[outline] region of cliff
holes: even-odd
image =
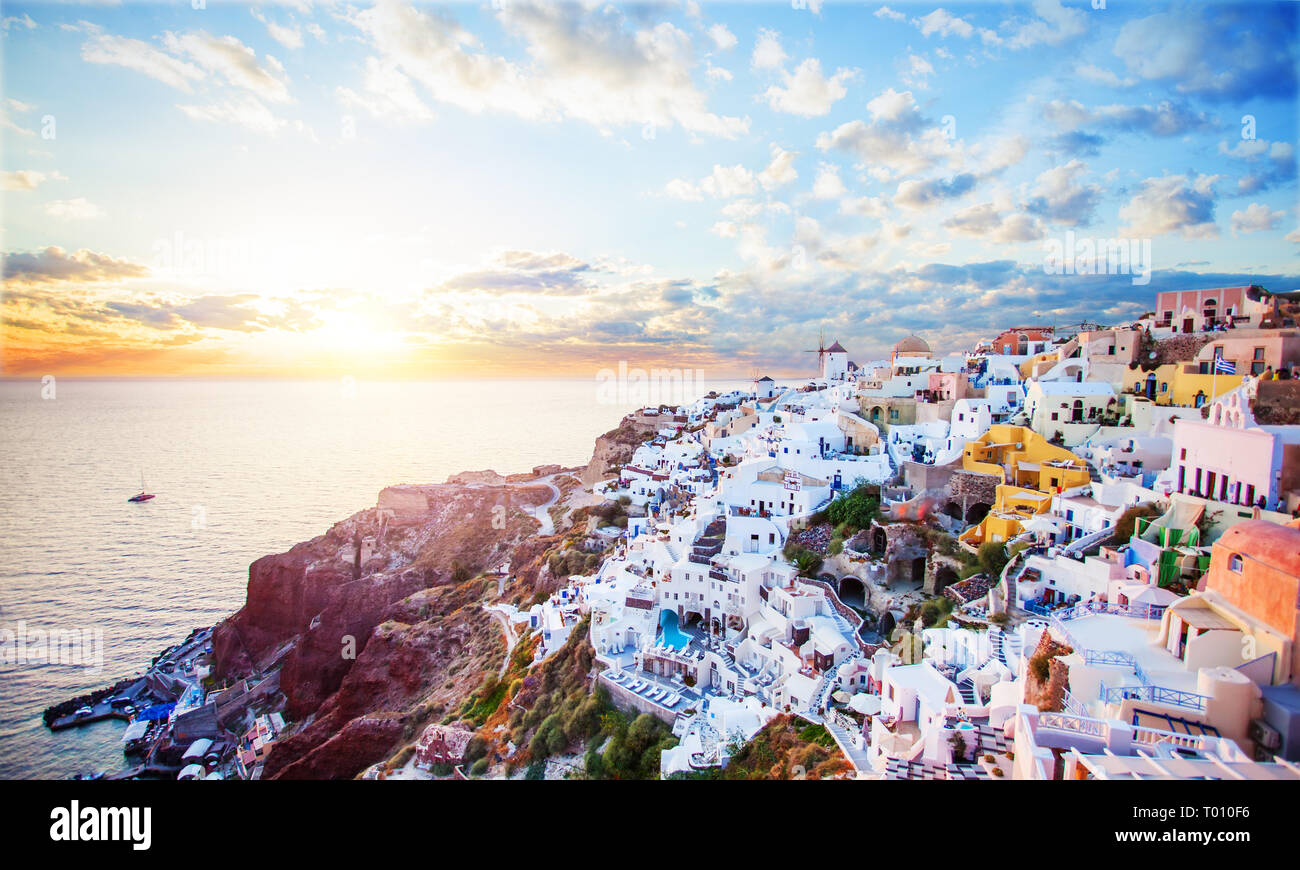
[[[506,651],[501,631],[480,605],[487,586],[496,591],[496,581],[482,575],[510,565],[520,597],[532,598],[534,584],[553,584],[542,558],[555,537],[538,537],[539,523],[529,511],[552,497],[550,487],[534,485],[445,484],[392,487],[381,492],[377,506],[340,522],[322,536],[251,564],[245,607],[215,627],[213,641],[217,678],[258,677],[277,665],[287,718],[305,724],[273,749],[264,773],[267,778],[349,778],[387,755],[426,722],[443,716],[500,666]]]
[[[617,428],[605,433],[597,438],[592,458],[581,476],[583,486],[589,489],[594,485],[617,474],[618,469],[629,462],[638,446],[653,435],[665,423],[662,417],[645,417],[638,412],[624,417]]]

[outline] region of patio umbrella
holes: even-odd
[[[1180,596],[1166,589],[1153,585],[1136,584],[1122,587],[1120,591],[1128,600],[1130,605],[1143,605],[1166,606],[1178,600]]]
[[[881,709],[881,701],[879,696],[865,693],[857,693],[849,700],[848,705],[854,710],[865,715],[875,715],[879,713]]]
[[[1045,516],[1039,515],[1032,518],[1023,524],[1022,528],[1026,531],[1042,534],[1054,534],[1059,530],[1055,522]]]
[[[850,699],[850,695],[842,690],[838,690],[832,694],[832,698],[839,703],[848,703]]]

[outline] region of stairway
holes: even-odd
[[[959,682],[958,687],[959,691],[965,704],[973,706],[977,706],[980,702],[978,696],[975,685],[969,677]]]

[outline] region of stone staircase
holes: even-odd
[[[972,706],[978,706],[980,701],[976,687],[971,678],[967,677],[958,683],[958,689],[965,704]]]

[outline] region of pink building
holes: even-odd
[[[946,402],[971,397],[971,390],[967,374],[963,372],[934,372],[929,375],[927,390],[917,392],[918,401],[933,402]]]
[[[1212,373],[1213,359],[1220,357],[1235,364],[1235,374],[1246,375],[1260,375],[1270,369],[1276,371],[1300,364],[1300,329],[1239,329],[1233,328],[1200,349],[1195,358],[1201,373]]]
[[[1236,287],[1181,291],[1165,291],[1157,294],[1155,317],[1157,326],[1172,329],[1176,332],[1190,333],[1202,331],[1228,321],[1229,315],[1235,324],[1247,323],[1258,325],[1260,318],[1274,309],[1274,305],[1260,287],[1250,285]]]
[[[1211,404],[1208,420],[1180,419],[1175,423],[1173,461],[1174,487],[1179,492],[1243,506],[1260,505],[1272,510],[1281,501],[1285,509],[1300,486],[1300,426],[1262,426],[1257,424],[1241,388],[1227,394]]]

